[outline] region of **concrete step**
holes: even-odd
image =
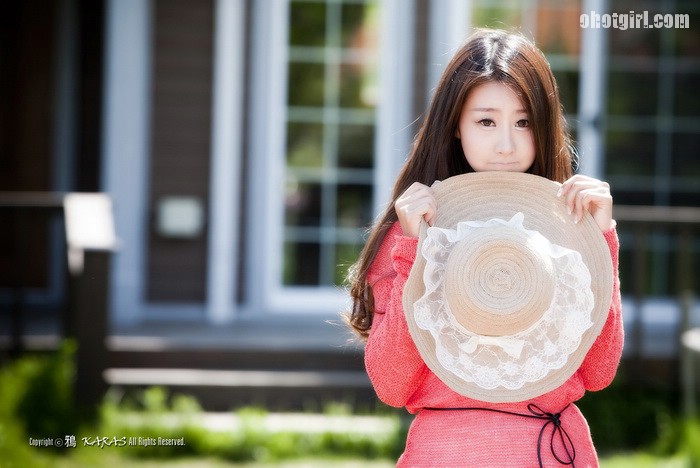
[[[172,349],[152,351],[110,347],[108,368],[160,368],[230,370],[325,370],[364,371],[363,353],[356,349],[334,350],[262,350],[208,349]]]
[[[344,402],[355,408],[374,408],[378,403],[370,382],[364,371],[326,370],[311,371],[307,370],[223,370],[160,368],[110,368],[104,371],[104,379],[110,387],[128,393],[152,386],[166,387],[171,394],[182,394],[194,396],[206,411],[228,411],[246,406],[262,406],[269,410],[285,411],[296,410],[320,410],[329,402]]]
[[[250,370],[244,371],[189,369],[123,368],[109,368],[104,373],[105,380],[112,385],[133,385],[194,387],[198,386],[211,387],[241,387],[264,388],[276,387],[289,388],[311,388],[328,387],[351,388],[368,388],[371,384],[366,373],[361,371],[278,371]]]
[[[341,414],[307,413],[265,413],[255,416],[258,429],[269,433],[294,432],[311,434],[316,433],[330,433],[370,435],[378,437],[385,437],[398,429],[402,421],[393,414],[383,415],[363,415]],[[230,412],[205,412],[182,415],[167,413],[159,415],[123,412],[121,417],[127,426],[137,430],[145,426],[153,426],[155,417],[157,423],[165,427],[176,427],[193,424],[213,432],[230,432],[240,430],[245,424],[240,415]]]
[[[181,393],[195,396],[207,411],[226,411],[244,406],[254,405],[282,411],[320,409],[330,401],[342,401],[358,407],[376,407],[377,400],[364,368],[362,347],[340,335],[329,335],[328,329],[292,330],[287,327],[244,327],[224,331],[186,334],[182,328],[158,331],[159,335],[146,333],[113,335],[108,340],[108,367],[103,376],[109,385],[128,392],[151,386],[165,386],[173,393]]]

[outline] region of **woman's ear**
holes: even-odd
[[[454,135],[456,139],[461,139],[460,132],[459,133],[459,128],[458,126],[455,130],[455,131]]]

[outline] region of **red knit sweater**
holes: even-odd
[[[545,421],[486,411],[432,411],[423,408],[463,408],[468,407],[489,408],[527,414],[530,402],[546,412],[561,413],[561,426],[571,438],[576,451],[575,467],[597,466],[597,458],[586,421],[573,403],[584,395],[586,390],[597,391],[609,385],[615,376],[622,352],[623,330],[618,273],[619,242],[614,228],[604,234],[612,255],[614,281],[612,303],[605,325],[577,372],[557,389],[526,402],[495,404],[474,400],[460,395],[449,388],[425,365],[416,348],[409,332],[402,307],[403,288],[416,256],[417,238],[403,236],[399,223],[395,223],[388,233],[369,272],[368,279],[373,291],[375,306],[374,320],[365,349],[366,368],[378,397],[388,405],[407,408],[410,413],[416,414],[408,435],[405,451],[399,461],[399,466],[511,466],[515,467],[538,466],[538,437]],[[561,466],[551,454],[550,439],[554,425],[550,423],[542,438],[541,455],[544,466]],[[563,458],[564,450],[557,435],[553,449]]]

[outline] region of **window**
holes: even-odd
[[[404,2],[371,0],[276,0],[273,9],[253,4],[254,19],[251,70],[251,102],[250,143],[247,150],[249,182],[247,211],[254,214],[246,232],[245,304],[253,312],[317,312],[334,314],[347,307],[348,296],[341,288],[349,266],[354,262],[364,243],[364,230],[378,213],[393,182],[400,162],[405,159],[411,136],[401,130],[411,126],[406,103],[411,95],[410,71],[412,66],[411,11]]]
[[[606,177],[611,183],[616,205],[700,206],[700,167],[696,151],[700,144],[700,107],[690,82],[696,83],[700,75],[700,60],[698,56],[698,34],[696,29],[654,28],[636,28],[624,30],[610,29],[607,63],[607,119],[605,131],[605,151]],[[660,296],[676,294],[678,286],[678,244],[665,229],[654,229],[649,234],[645,260],[650,265],[643,285],[647,293]],[[657,13],[680,13],[689,15],[691,25],[700,18],[697,2],[648,1],[612,0],[608,7],[611,12],[647,11],[650,18]],[[621,238],[621,280],[623,284],[633,284],[635,262],[632,251],[635,240],[631,231],[621,226],[618,231]],[[697,254],[692,261],[697,265]],[[691,242],[698,243],[696,235]]]
[[[288,86],[286,108],[286,154],[284,184],[283,268],[281,281],[284,286],[329,286],[342,284],[348,264],[354,261],[362,245],[361,229],[372,220],[372,186],[373,180],[376,91],[376,35],[377,6],[374,2],[318,1],[295,0],[290,3],[289,26]]]
[[[689,83],[696,83],[700,75],[700,60],[697,53],[697,33],[690,29],[659,28],[655,29],[636,28],[624,30],[611,29],[609,43],[606,142],[606,174],[615,190],[616,204],[700,206],[700,187],[696,180],[700,173],[696,149],[700,144],[700,110],[697,99],[690,98],[697,92]],[[695,2],[684,2],[682,6],[670,1],[642,2],[627,0],[613,0],[609,6],[610,12],[648,11],[650,17],[657,13],[689,13],[691,22],[699,18],[700,10]]]

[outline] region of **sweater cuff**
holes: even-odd
[[[401,235],[396,235],[396,242],[391,252],[392,256],[394,270],[399,274],[407,277],[409,274],[416,257],[418,239],[419,238]]]
[[[610,249],[611,254],[614,268],[617,270],[619,251],[619,240],[616,229],[615,223],[612,228],[608,230],[603,233],[604,238],[608,245]]]
[[[619,242],[616,229],[616,225],[614,223],[613,226],[608,230],[602,233],[607,243],[612,247],[619,246]]]

